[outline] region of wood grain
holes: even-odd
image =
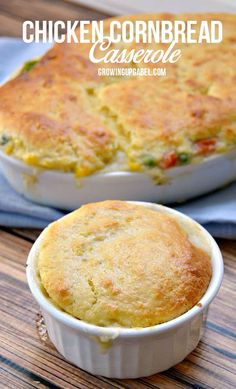
[[[84,19],[89,20],[102,19],[108,16],[107,14],[94,10],[89,10],[83,6],[78,6],[78,5],[60,0],[34,0],[29,2],[29,0],[0,0],[0,36],[8,36],[21,37],[22,33],[22,22],[25,20],[80,20]]]
[[[161,374],[137,380],[111,380],[99,377],[95,377],[81,370],[66,362],[57,352],[49,341],[45,344],[40,341],[36,329],[36,318],[38,307],[27,287],[25,275],[25,262],[34,238],[38,236],[39,231],[34,231],[14,229],[14,230],[5,229],[0,231],[0,244],[1,278],[0,291],[1,295],[0,320],[1,365],[0,370],[1,382],[7,383],[7,388],[46,388],[129,388],[133,389],[140,388],[182,388],[227,389],[234,388],[236,384],[236,367],[235,360],[236,338],[235,331],[236,317],[234,305],[236,294],[234,285],[236,274],[236,242],[219,242],[224,254],[225,268],[225,275],[222,287],[218,296],[211,306],[204,336],[198,347],[185,361],[173,368]]]

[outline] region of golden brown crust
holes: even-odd
[[[120,64],[94,64],[90,62],[88,54],[92,44],[56,44],[30,72],[22,74],[10,81],[0,89],[0,136],[5,136],[2,145],[4,151],[25,162],[40,167],[74,172],[79,176],[87,175],[100,169],[115,159],[117,150],[122,150],[128,157],[130,170],[134,170],[150,172],[151,168],[164,169],[183,163],[182,153],[188,163],[211,153],[224,152],[236,146],[236,112],[235,28],[236,16],[231,14],[177,14],[158,14],[136,15],[129,16],[129,20],[166,20],[221,20],[223,24],[223,42],[219,44],[194,44],[190,45],[178,44],[182,51],[182,58],[175,64],[167,65],[167,76],[163,78],[139,76],[128,79],[124,77],[100,77],[97,73],[98,67],[120,67]],[[152,44],[147,45],[121,43],[118,48],[155,48]],[[158,67],[163,65],[141,64],[136,67]],[[209,145],[195,143],[210,138]],[[112,19],[107,19],[104,24],[107,30]],[[161,44],[157,47],[165,49],[167,45]],[[126,20],[128,16],[122,16],[119,21]]]
[[[197,304],[207,288],[211,275],[211,264],[209,256],[205,251],[193,245],[183,227],[172,217],[163,212],[158,212],[141,206],[119,201],[105,201],[84,206],[48,227],[40,247],[38,262],[38,268],[42,284],[50,297],[57,305],[72,315],[82,320],[101,326],[119,325],[125,327],[146,327],[167,321],[179,316]]]
[[[33,70],[28,74],[24,74],[6,84],[0,91],[2,101],[0,115],[0,120],[7,135],[15,138],[13,155],[27,163],[42,167],[75,171],[80,176],[80,170],[84,170],[84,175],[89,174],[109,161],[115,151],[114,137],[112,133],[93,109],[93,104],[82,87],[65,78],[58,78],[48,74],[42,76],[37,74],[37,69]]]
[[[146,157],[150,156],[160,161],[164,153],[174,149],[179,154],[183,152],[193,154],[194,150],[194,143],[200,139],[209,138],[215,138],[220,139],[224,142],[218,144],[218,151],[225,150],[226,136],[223,136],[226,128],[236,128],[232,126],[232,118],[234,119],[235,106],[229,99],[223,100],[213,96],[202,94],[196,90],[194,94],[187,85],[176,85],[170,80],[163,80],[158,83],[156,83],[151,80],[129,80],[122,83],[122,88],[117,84],[110,85],[100,91],[100,97],[103,106],[109,107],[109,109],[116,117],[118,123],[121,127],[129,140],[126,151],[131,164],[134,162],[142,165]]]

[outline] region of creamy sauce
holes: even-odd
[[[96,341],[96,342],[100,347],[102,353],[104,353],[108,351],[112,346],[113,345],[113,341],[119,337],[119,331],[116,332],[110,335],[98,336],[92,336],[90,337]]]

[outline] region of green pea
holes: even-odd
[[[23,66],[21,70],[21,73],[28,72],[38,63],[38,60],[29,60],[31,61],[27,61]]]
[[[8,135],[4,134],[3,133],[0,137],[0,145],[3,146],[7,144],[10,140],[10,137]]]
[[[156,166],[156,162],[155,158],[151,156],[147,156],[144,160],[143,163],[145,166],[150,167],[154,167]]]
[[[189,162],[190,158],[190,155],[187,153],[183,153],[185,152],[181,153],[178,155],[178,160],[179,158],[180,163],[184,164]]]

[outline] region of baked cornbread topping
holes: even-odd
[[[194,229],[189,228],[189,236],[182,224],[174,217],[165,212],[153,210],[140,205],[119,201],[106,201],[86,205],[52,224],[45,230],[38,254],[37,267],[41,285],[54,303],[68,313],[79,319],[99,326],[146,327],[165,322],[177,317],[190,309],[198,303],[208,286],[211,276],[211,261],[208,252],[195,243],[198,239],[190,239]]]
[[[154,177],[161,178],[166,169],[185,164],[198,162],[208,156],[229,151],[236,148],[236,107],[235,28],[236,16],[232,14],[151,14],[143,15],[129,16],[129,20],[184,20],[221,20],[223,24],[223,42],[218,44],[193,44],[189,45],[178,43],[176,47],[182,49],[182,57],[178,62],[166,65],[167,77],[152,77],[138,76],[134,77],[98,76],[98,68],[120,67],[121,64],[100,63],[96,64],[89,60],[90,43],[78,44],[57,44],[36,63],[34,61],[25,65],[21,74],[0,89],[0,144],[4,152],[31,165],[38,167],[73,172],[79,177],[88,175],[107,167],[115,162],[120,151],[124,157],[125,166],[118,166],[116,170],[128,170],[148,173]],[[135,48],[152,49],[157,46],[151,43],[119,42],[111,47],[126,48],[128,53]],[[131,65],[139,68],[154,68],[155,64],[143,62]],[[104,28],[108,30],[112,19],[108,19],[104,24]],[[167,44],[159,43],[158,48],[165,50]],[[96,57],[104,56],[104,52],[96,51]],[[118,19],[122,24],[128,17],[122,17]],[[122,67],[129,67],[131,64],[122,64]]]

